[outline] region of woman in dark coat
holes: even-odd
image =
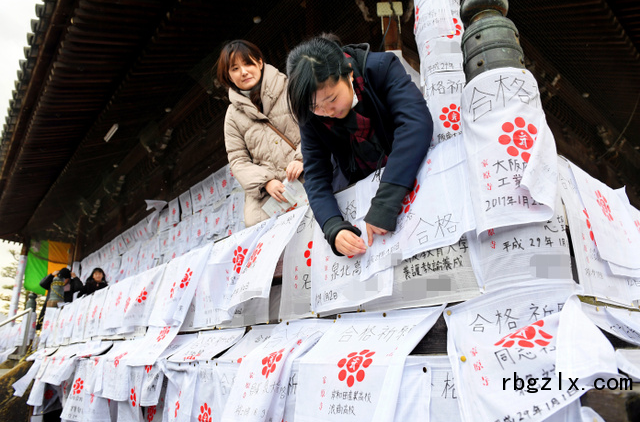
[[[343,219],[333,193],[334,161],[350,185],[385,166],[378,190],[365,217],[368,245],[372,245],[374,234],[382,235],[394,230],[403,199],[412,188],[419,168],[426,156],[432,138],[433,128],[432,119],[421,92],[411,80],[395,54],[371,52],[368,44],[341,46],[321,36],[301,44],[292,50],[287,58],[288,90],[290,106],[300,126],[306,190],[312,210],[332,249],[338,255],[354,255],[364,253],[367,248],[359,230]]]
[[[108,284],[106,280],[106,276],[104,272],[101,268],[97,267],[93,269],[90,277],[87,279],[78,296],[79,297],[83,295],[88,295],[93,293],[97,290],[107,287]]]

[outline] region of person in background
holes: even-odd
[[[271,196],[278,202],[287,201],[282,194],[285,188],[282,182],[286,178],[290,181],[298,179],[303,171],[299,129],[290,113],[287,102],[287,77],[272,66],[265,63],[262,53],[256,45],[244,40],[234,40],[223,46],[217,65],[217,79],[227,89],[230,102],[225,118],[224,128],[225,144],[231,170],[245,192],[245,225],[249,227],[270,217],[260,208]]]
[[[62,302],[72,302],[74,293],[79,291],[83,286],[81,281],[75,274],[65,267],[46,276],[40,281],[40,286],[46,290],[47,290],[47,294],[44,305],[41,310],[37,324],[37,330],[41,327],[44,317],[46,311],[47,303],[50,299],[53,290],[51,287],[55,280],[63,283],[63,297],[57,299]]]
[[[297,46],[287,56],[287,73],[289,78],[288,93],[291,110],[300,126],[305,173],[305,187],[314,215],[336,255],[354,255],[364,253],[367,247],[358,228],[343,219],[332,189],[334,175],[332,159],[350,185],[385,166],[380,185],[365,217],[368,246],[372,245],[374,235],[382,235],[394,230],[404,197],[413,187],[419,168],[426,156],[433,134],[432,119],[423,96],[394,54],[371,52],[368,44],[341,46],[326,37],[316,37]]]
[[[106,276],[104,272],[101,268],[97,267],[93,269],[90,277],[86,281],[84,285],[80,290],[78,297],[85,295],[89,295],[93,293],[97,290],[107,287],[108,284],[106,280]]]

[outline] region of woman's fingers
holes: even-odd
[[[288,165],[286,169],[287,177],[288,180],[291,181],[295,180],[299,177],[303,170],[303,165],[301,162],[297,161],[293,161],[288,164]]]
[[[361,238],[354,233],[348,230],[341,230],[336,237],[335,244],[337,250],[341,253],[346,256],[350,256],[364,253],[366,249],[364,242]]]
[[[372,246],[373,241],[374,237],[373,235],[375,234],[379,235],[383,235],[387,234],[388,231],[372,225],[368,223],[366,223],[366,227],[368,243],[368,246]]]
[[[272,196],[277,202],[286,202],[286,200],[282,194],[285,189],[284,185],[278,180],[274,179],[266,183],[265,188],[271,197]]]

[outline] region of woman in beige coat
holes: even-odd
[[[299,128],[289,111],[287,96],[287,77],[272,66],[265,63],[261,51],[252,43],[242,40],[237,40],[229,43],[223,48],[218,62],[217,75],[219,81],[229,89],[229,99],[231,103],[228,108],[224,125],[225,143],[231,170],[245,191],[245,225],[249,227],[269,217],[261,208],[268,198],[272,197],[279,202],[286,201],[282,194],[285,190],[282,182],[286,178],[291,181],[299,178],[303,170]]]

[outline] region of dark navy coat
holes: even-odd
[[[418,87],[414,84],[397,57],[392,53],[370,53],[368,44],[361,44],[356,46],[347,46],[343,49],[348,52],[360,66],[360,71],[364,79],[365,92],[372,101],[377,115],[369,116],[378,139],[389,156],[381,181],[412,189],[419,168],[427,153],[433,135],[433,122],[425,101]],[[336,159],[341,170],[350,183],[356,183],[349,171],[350,140],[339,138],[324,125],[318,116],[312,116],[306,124],[300,128],[305,178],[304,186],[316,219],[322,228],[329,218],[341,215],[334,196],[332,187],[333,171],[331,155]]]

